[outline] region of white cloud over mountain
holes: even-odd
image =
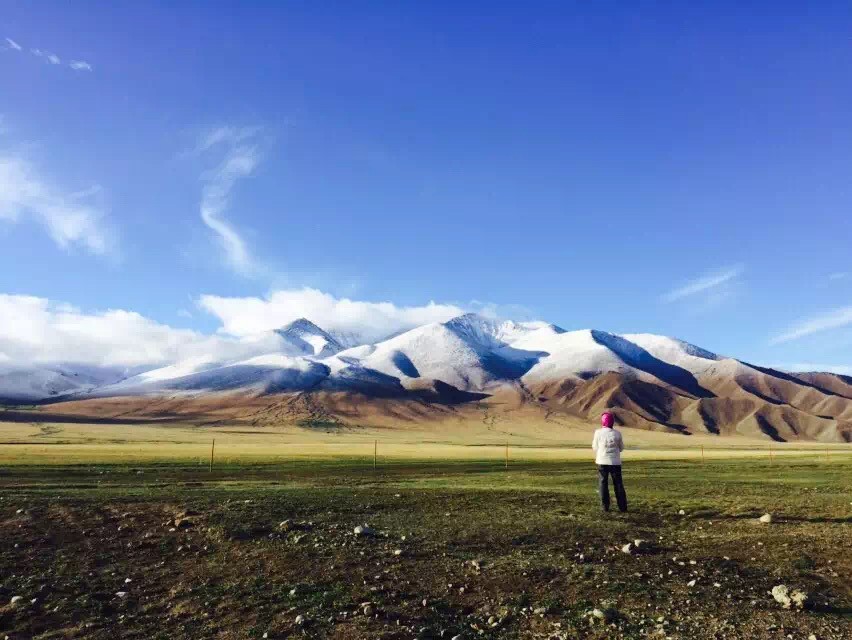
[[[396,332],[409,329],[427,323],[445,321],[466,311],[457,305],[431,302],[417,306],[399,306],[391,302],[369,302],[336,297],[316,289],[303,288],[274,291],[265,298],[253,297],[223,297],[212,295],[203,295],[199,300],[200,306],[220,319],[222,326],[221,331],[234,336],[246,336],[277,328],[301,317],[307,318],[329,331],[356,334],[367,340],[377,340]]]
[[[221,320],[221,327],[215,335],[171,327],[133,311],[114,309],[87,312],[67,304],[33,296],[0,294],[0,362],[20,364],[71,362],[105,366],[127,366],[156,365],[191,358],[226,360],[272,352],[277,349],[276,337],[270,332],[301,317],[307,317],[328,330],[357,335],[365,340],[375,340],[425,323],[444,321],[465,311],[458,306],[432,303],[420,306],[402,307],[389,302],[368,302],[335,297],[314,289],[276,291],[266,298],[232,298],[207,295],[199,299],[200,306]]]
[[[0,362],[21,364],[71,362],[107,366],[125,366],[152,365],[198,356],[227,359],[246,356],[273,348],[272,343],[264,344],[255,339],[240,339],[206,335],[192,330],[178,329],[157,322],[138,313],[119,309],[91,312],[85,312],[67,304],[53,302],[41,297],[17,295],[0,295]]]

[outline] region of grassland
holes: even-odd
[[[273,433],[228,433],[229,427],[202,430],[179,426],[74,425],[6,424],[0,453],[0,629],[11,638],[379,638],[675,638],[852,639],[852,458],[841,449],[778,448],[770,462],[766,444],[736,443],[706,448],[704,464],[694,445],[661,447],[657,435],[627,434],[636,447],[627,453],[625,473],[631,508],[629,514],[601,514],[596,504],[594,469],[578,439],[554,444],[516,436],[508,469],[497,437],[452,440],[438,432],[429,443],[369,430],[344,434],[288,429]],[[808,592],[808,611],[784,610],[768,593],[778,583]],[[211,474],[208,443],[214,433],[220,454]],[[354,526],[367,522],[377,535],[354,536]],[[623,544],[645,539],[638,553],[622,553]],[[373,469],[373,445],[381,434],[378,466]],[[765,511],[775,515],[772,525],[756,522]],[[588,615],[597,608],[604,620]]]

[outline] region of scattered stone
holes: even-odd
[[[597,609],[593,609],[591,613],[591,617],[600,620],[605,620],[606,616],[604,612],[602,610],[595,608]]]
[[[127,596],[127,592],[125,591],[119,591],[115,593],[115,596],[121,599],[123,599]]]
[[[773,522],[773,517],[770,513],[766,513],[759,518],[759,522],[765,524],[769,524]]]
[[[396,549],[393,553],[394,556],[401,556],[402,554],[402,550],[400,549]]]
[[[804,609],[807,604],[808,597],[806,593],[800,590],[796,589],[791,592],[786,585],[776,585],[771,591],[773,598],[786,609],[795,608],[800,609]]]
[[[646,543],[646,541],[641,539],[635,539],[633,543],[636,550],[640,550]]]
[[[621,552],[629,555],[632,554],[633,550],[633,544],[631,543],[627,543],[621,547]]]
[[[681,509],[678,513],[678,515],[685,516],[686,514],[685,510]]]
[[[808,636],[808,640],[818,640],[816,635],[815,634],[811,634]]]
[[[13,596],[10,601],[11,606],[16,606],[23,600],[23,596]]]

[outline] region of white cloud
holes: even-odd
[[[704,274],[663,295],[662,300],[666,302],[673,302],[685,299],[693,299],[700,296],[718,303],[730,295],[730,286],[744,270],[741,266],[733,266]]]
[[[852,305],[841,308],[817,314],[801,321],[771,339],[769,344],[778,344],[788,342],[818,333],[847,326],[852,324]]]
[[[187,329],[179,329],[155,321],[136,312],[120,309],[86,312],[70,305],[34,296],[0,294],[0,362],[21,364],[75,363],[103,366],[158,366],[190,358],[200,358],[224,361],[235,360],[275,351],[280,348],[277,337],[270,331],[300,317],[307,317],[325,329],[354,334],[368,340],[376,340],[396,332],[429,322],[444,321],[464,311],[456,306],[431,303],[421,306],[401,307],[389,302],[377,303],[337,298],[316,289],[276,291],[266,299],[203,296],[198,304],[221,320],[222,326],[214,336]]]
[[[848,278],[850,274],[849,272],[835,272],[828,275],[829,280],[839,280]]]
[[[852,365],[839,365],[831,364],[809,363],[795,363],[795,364],[778,367],[783,370],[798,372],[828,372],[843,375],[852,375]]]
[[[37,48],[32,48],[28,51],[33,55],[44,60],[48,63],[54,65],[58,65],[62,64],[61,58],[56,54]],[[78,60],[72,60],[66,65],[70,68],[76,71],[92,71],[92,65],[86,61]],[[23,47],[15,41],[10,38],[6,37],[5,40],[8,46],[0,48],[22,51]]]
[[[171,328],[131,311],[113,310],[85,313],[69,305],[55,303],[40,297],[0,294],[0,360],[21,364],[70,362],[106,366],[131,366],[164,364],[190,357],[208,357],[225,360],[245,357],[275,350],[274,336],[240,339],[205,335],[191,330]]]
[[[368,341],[380,340],[395,332],[409,329],[426,323],[445,321],[466,311],[458,306],[431,302],[425,305],[404,307],[390,302],[371,302],[339,298],[315,289],[276,290],[265,298],[253,297],[234,298],[211,295],[202,295],[198,303],[201,307],[216,316],[222,323],[221,332],[235,336],[247,336],[278,328],[298,318],[305,317],[326,330],[354,334]]]
[[[101,189],[96,186],[77,193],[67,193],[48,183],[27,160],[0,150],[0,220],[14,222],[24,217],[30,217],[44,226],[54,241],[64,249],[78,244],[94,254],[107,254],[113,247],[113,236],[104,221],[105,211],[96,201]]]
[[[231,191],[240,179],[250,176],[260,161],[260,154],[257,145],[253,141],[258,129],[244,128],[221,127],[207,132],[199,139],[195,152],[200,153],[212,152],[216,148],[225,146],[224,155],[216,168],[203,174],[202,179],[203,184],[200,211],[203,222],[218,236],[218,240],[224,251],[227,262],[235,271],[243,275],[253,275],[258,271],[258,267],[244,239],[237,230],[224,216],[229,206]]]

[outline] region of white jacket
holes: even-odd
[[[596,454],[595,464],[600,465],[621,465],[621,458],[620,453],[624,448],[623,441],[621,433],[613,428],[608,428],[602,427],[595,431],[592,443],[592,448]]]

